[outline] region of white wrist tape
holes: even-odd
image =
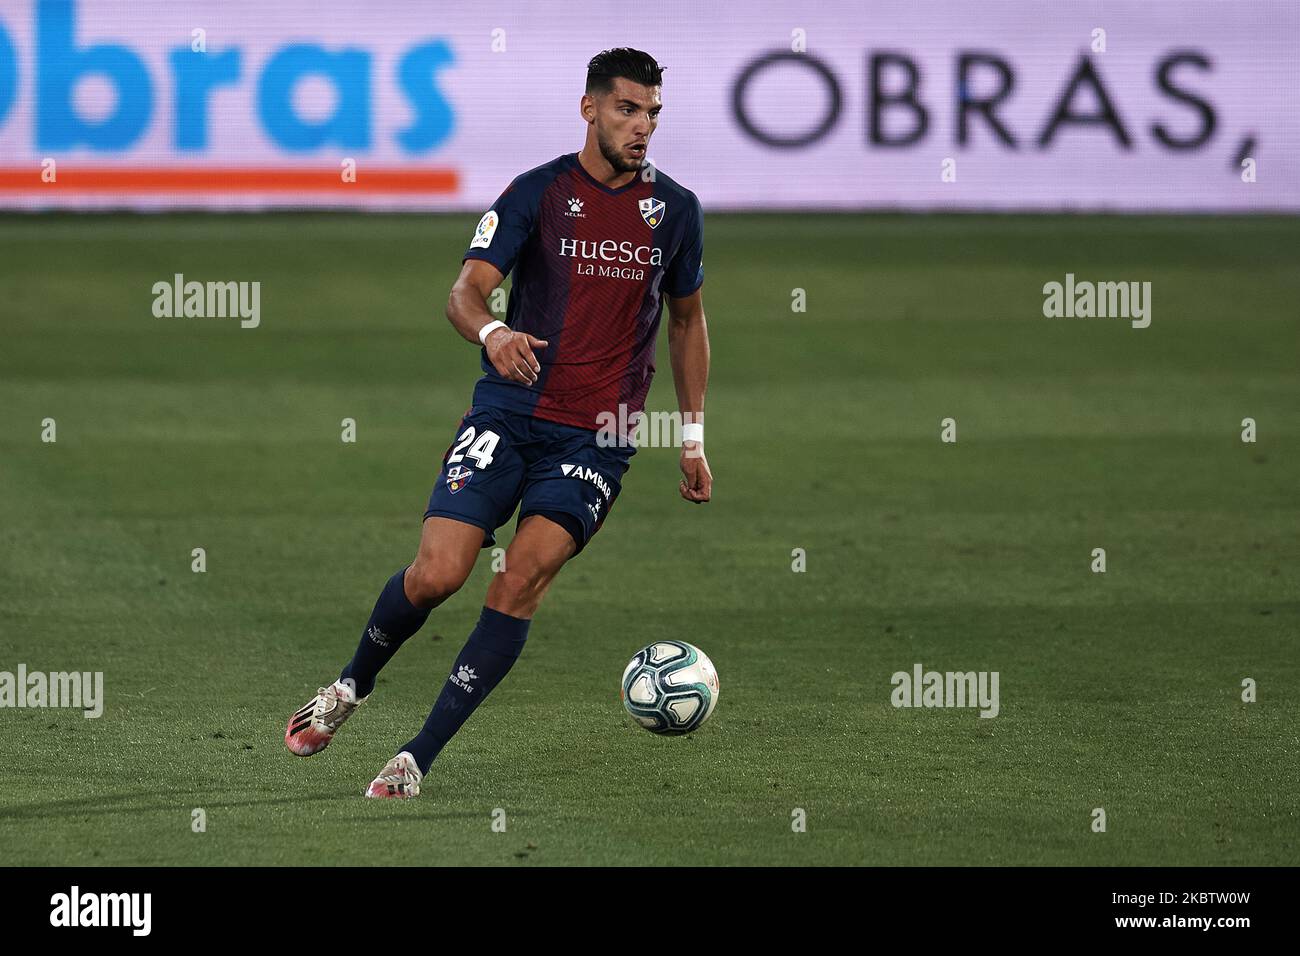
[[[498,328],[509,328],[504,322],[497,320],[493,320],[487,324],[479,331],[478,336],[481,343],[485,345],[487,336]]]
[[[704,427],[702,423],[687,423],[682,426],[682,438],[684,442],[689,441],[703,444]]]

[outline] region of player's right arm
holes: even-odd
[[[482,259],[465,259],[461,272],[451,290],[446,309],[447,318],[460,335],[470,342],[479,343],[481,330],[497,320],[487,305],[487,298],[504,280],[504,276],[496,266]],[[540,365],[532,351],[548,346],[547,341],[501,326],[488,333],[482,342],[490,362],[503,378],[526,385],[534,385],[540,372]]]

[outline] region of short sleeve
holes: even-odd
[[[505,191],[479,221],[469,247],[462,260],[481,259],[494,265],[504,276],[510,273],[533,228],[536,210],[527,190],[520,187],[520,182],[517,178]]]
[[[691,206],[685,234],[677,253],[669,264],[662,287],[664,292],[674,298],[682,298],[691,295],[703,284],[704,274],[702,264],[703,236],[702,212],[698,199],[691,193]]]

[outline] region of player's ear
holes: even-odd
[[[586,122],[589,124],[593,123],[596,115],[596,106],[594,98],[588,94],[584,93],[580,101],[580,113]]]

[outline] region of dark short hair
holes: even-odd
[[[601,51],[589,61],[585,93],[592,95],[608,93],[612,90],[614,79],[621,77],[646,86],[656,86],[662,83],[663,69],[649,53],[630,48],[616,48]]]

